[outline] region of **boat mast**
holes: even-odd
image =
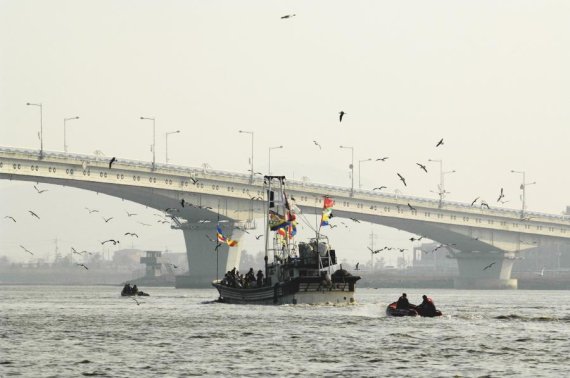
[[[267,185],[266,193],[267,197],[265,213],[266,213],[265,222],[265,249],[264,247],[265,253],[264,259],[265,265],[265,277],[268,281],[268,250],[269,246],[270,228],[270,217],[269,210],[270,212],[271,192],[272,176],[265,176],[264,181]]]

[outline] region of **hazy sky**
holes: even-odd
[[[341,144],[355,147],[356,183],[358,186],[358,160],[390,156],[386,163],[362,162],[362,188],[384,185],[411,195],[435,197],[440,167],[427,159],[444,159],[444,169],[458,171],[445,177],[449,200],[469,202],[478,196],[493,204],[503,186],[510,208],[520,208],[520,176],[509,170],[526,170],[527,180],[538,182],[527,190],[528,209],[560,214],[569,203],[570,176],[563,171],[570,154],[570,3],[566,1],[238,1],[46,1],[0,0],[0,145],[38,149],[39,116],[37,107],[26,107],[26,102],[44,103],[44,149],[63,151],[63,118],[80,116],[67,124],[69,152],[92,153],[97,149],[112,157],[151,160],[152,123],[138,117],[156,117],[158,162],[165,159],[165,132],[178,130],[182,133],[169,136],[169,157],[172,164],[199,166],[206,162],[216,169],[246,173],[249,167],[250,135],[238,134],[239,129],[255,131],[255,170],[267,171],[269,146],[284,145],[284,149],[272,151],[272,172],[296,178],[306,177],[315,182],[349,186],[350,151],[338,148]],[[81,190],[42,185],[50,191],[37,196],[31,183],[0,181],[0,215],[14,215],[19,221],[0,220],[0,255],[6,254],[16,260],[29,258],[19,247],[21,243],[41,251],[53,250],[53,239],[60,238],[60,248],[67,253],[72,244],[84,249],[98,248],[98,240],[117,230],[146,232],[132,244],[139,248],[185,250],[182,234],[163,225],[144,228],[125,215],[125,208],[153,221],[153,210]],[[401,244],[409,235],[363,224],[359,244],[341,234],[336,242],[350,249],[351,259],[366,256],[367,234],[372,230]],[[85,206],[101,209],[118,222],[113,227],[86,213]],[[40,222],[26,214],[31,208],[44,215]],[[408,187],[400,185],[395,171],[407,177]],[[422,172],[415,163],[428,164],[429,174]],[[340,109],[347,113],[342,123],[337,122]],[[435,144],[442,137],[446,144],[436,149]],[[297,14],[288,20],[279,18],[286,14]],[[323,146],[321,151],[312,143],[315,139]]]

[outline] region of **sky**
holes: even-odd
[[[560,215],[569,203],[570,176],[562,172],[570,154],[570,4],[566,1],[343,1],[120,1],[0,0],[0,146],[38,149],[39,111],[25,103],[43,103],[44,149],[63,152],[63,118],[81,117],[67,122],[68,151],[91,154],[98,150],[110,157],[151,161],[152,123],[139,117],[156,117],[156,158],[165,162],[165,133],[180,130],[168,137],[169,163],[194,167],[207,163],[214,169],[248,173],[252,139],[238,130],[254,132],[254,170],[267,172],[269,147],[285,146],[271,151],[271,171],[288,177],[350,187],[350,150],[338,148],[342,145],[354,147],[355,185],[367,190],[383,185],[407,195],[437,198],[440,165],[427,160],[442,160],[444,171],[457,171],[444,175],[448,200],[470,202],[477,196],[496,206],[520,209],[521,175],[509,171],[525,171],[527,182],[527,209]],[[24,244],[44,257],[53,252],[56,238],[61,252],[69,252],[71,245],[86,249],[101,248],[97,240],[131,230],[145,235],[129,241],[130,247],[184,251],[183,235],[163,224],[143,228],[137,221],[154,221],[154,210],[88,191],[40,184],[47,192],[37,194],[32,183],[0,181],[0,254],[19,262],[32,259],[19,246]],[[367,259],[368,233],[375,231],[379,241],[409,248],[408,234],[373,225],[360,225],[350,234],[338,235],[334,241],[354,261]],[[83,208],[97,208],[107,216],[115,216],[113,227]],[[501,187],[509,203],[496,204]],[[408,187],[402,187],[395,172],[406,176]],[[28,214],[28,209],[43,215],[39,221]],[[249,239],[247,250],[262,249]],[[138,213],[139,220],[126,216],[126,211]],[[428,174],[420,170],[416,163],[426,164]],[[347,112],[341,123],[338,118],[340,110]],[[15,224],[5,215],[18,217]],[[443,137],[444,146],[434,146]],[[386,162],[374,161],[388,155]]]

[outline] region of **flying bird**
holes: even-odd
[[[106,223],[107,223],[114,218],[112,217],[106,218],[102,217],[105,222]]]
[[[376,161],[380,161],[384,162],[388,159],[390,158],[388,157],[385,157],[381,158],[377,158]]]
[[[136,213],[129,213],[127,210],[126,212],[128,216],[129,217],[137,215]]]
[[[120,243],[120,242],[113,239],[111,239],[101,242],[102,246],[103,245],[108,242],[114,243],[112,244],[115,245],[119,243]]]
[[[496,262],[494,262],[490,263],[490,264],[486,266],[482,269],[483,271],[488,269],[492,267],[492,266],[496,264]]]
[[[38,194],[40,194],[49,190],[46,189],[44,189],[42,190],[38,189],[36,185],[34,185],[34,187]]]
[[[397,175],[401,181],[402,181],[405,186],[407,186],[406,182],[404,177],[398,173],[397,174]]]
[[[498,196],[497,202],[500,202],[503,197],[504,199],[504,195],[503,188],[501,188],[499,198]]]
[[[31,251],[24,247],[25,246],[20,245],[21,248],[25,251],[32,255],[34,255]]]
[[[490,209],[489,205],[484,201],[481,201],[481,208],[486,207],[488,209]]]
[[[382,251],[382,249],[375,250],[371,249],[373,248],[367,247],[370,251],[372,254],[376,254]]]
[[[7,218],[10,219],[14,222],[16,222],[15,218],[11,216],[6,216],[3,218]]]
[[[411,209],[409,210],[416,211],[417,211],[417,209],[413,207],[410,203],[407,203],[407,206]]]
[[[331,229],[339,226],[333,224],[329,224],[329,226]]]
[[[135,233],[128,232],[123,235],[133,236],[138,238],[138,235]]]
[[[116,158],[114,157],[110,160],[109,165],[109,169],[111,169],[113,163],[116,162]]]
[[[408,249],[403,248],[399,248],[399,251],[403,253],[403,252],[407,250]]]
[[[471,205],[471,206],[475,206],[473,205],[478,201],[480,197],[475,198],[472,202]]]
[[[256,240],[258,240],[264,235],[262,234],[255,236]]]
[[[282,18],[280,19],[289,19],[296,16],[296,14],[288,14],[280,17]]]
[[[86,269],[87,271],[88,269],[89,268],[85,265],[81,263],[76,263],[76,265],[80,266]]]
[[[137,305],[141,305],[139,304],[143,303],[145,302],[139,302],[136,298],[132,297],[131,296],[132,301],[133,299]]]
[[[422,240],[424,236],[420,236],[419,238],[415,238],[413,237],[409,239],[409,240],[413,242],[416,241],[420,241]]]
[[[342,120],[345,114],[348,114],[343,111],[340,111],[339,114],[339,122],[342,122]]]
[[[318,145],[319,149],[322,149],[321,145],[315,140],[313,140],[313,142],[317,147]]]
[[[151,225],[146,223],[140,222],[136,222],[144,226],[151,226]]]
[[[443,137],[436,145],[436,147],[440,147],[439,146],[444,144]]]
[[[73,247],[71,247],[72,253],[75,254],[81,255],[82,253],[75,251],[77,250]]]
[[[357,262],[355,268],[355,270],[359,270],[359,262]]]
[[[196,185],[197,184],[199,180],[192,177],[190,177],[191,182],[192,180],[193,185]]]
[[[207,235],[204,236],[210,241],[213,242],[215,242],[215,240],[209,236]]]
[[[419,167],[427,173],[428,172],[425,165],[418,163],[416,163]]]
[[[380,186],[380,187],[373,188],[373,190],[380,190],[388,188],[385,186]]]
[[[165,223],[171,223],[169,221],[165,220],[159,220],[156,222],[164,224]]]
[[[29,211],[30,214],[35,217],[39,219],[41,218],[37,215],[37,214],[32,211]]]
[[[87,209],[90,214],[95,212],[99,212],[98,210],[94,209],[90,209],[86,207],[85,206],[86,211]]]
[[[357,219],[353,218],[348,218],[357,223],[359,223],[361,222]]]

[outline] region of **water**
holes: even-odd
[[[142,288],[152,296],[136,299],[143,303],[137,305],[133,299],[119,297],[120,287],[101,287],[0,286],[0,376],[49,377],[106,376],[116,377],[195,376],[431,376],[496,376],[537,377],[568,376],[570,372],[570,293],[565,291],[473,291],[431,290],[426,292],[444,313],[442,318],[389,318],[385,316],[385,305],[397,299],[402,290],[388,289],[359,289],[357,293],[358,304],[350,306],[246,306],[214,303],[215,290],[177,290],[169,288]],[[411,303],[418,302],[424,291],[407,290]]]

